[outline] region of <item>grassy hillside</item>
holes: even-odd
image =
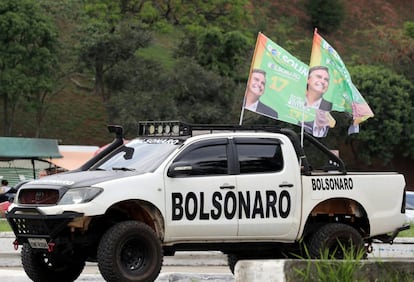
[[[96,96],[91,92],[77,89],[74,84],[68,81],[65,89],[51,99],[44,121],[41,136],[45,138],[59,139],[59,144],[70,144],[93,145],[101,146],[112,140],[112,136],[107,133],[108,115],[100,97]],[[29,112],[20,112],[17,117],[15,128],[18,128],[18,136],[32,137],[35,134],[33,126],[30,121],[33,114]]]
[[[78,88],[69,78],[63,91],[51,99],[50,105],[44,120],[41,136],[47,138],[57,138],[61,144],[102,145],[113,139],[107,132],[108,115],[100,97],[95,96],[92,92]],[[385,26],[397,29],[401,29],[406,20],[414,21],[414,1],[400,0],[350,0],[345,2],[347,13],[340,29],[330,34],[322,34],[328,42],[332,44],[341,55],[346,64],[355,61],[357,57],[370,56],[374,50],[370,50],[371,40],[375,40],[377,35],[372,33],[370,38],[362,31],[373,30],[379,26]],[[296,55],[305,62],[309,60],[313,29],[309,24],[309,18],[305,9],[305,0],[285,1],[281,0],[271,1],[260,0],[252,1],[256,16],[254,22],[256,32],[262,31],[273,40]],[[23,109],[17,113],[13,136],[34,137],[33,121],[34,114]],[[168,54],[162,50],[171,50],[176,43],[178,36],[174,33],[174,38],[170,39],[161,35],[156,36],[152,47],[141,54],[157,57],[161,53]],[[69,33],[75,30],[73,23],[62,23],[59,28],[65,29],[62,35],[66,38],[70,38]],[[164,65],[171,66],[171,58],[167,56]]]

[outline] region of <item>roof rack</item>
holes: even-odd
[[[191,124],[178,121],[138,121],[138,137],[166,137],[185,138],[202,134],[214,133],[219,131],[236,132],[245,131],[266,132],[281,133],[287,136],[292,142],[298,157],[303,167],[304,174],[311,175],[311,169],[297,134],[293,130],[284,128],[274,125],[240,125],[218,124]],[[321,150],[324,154],[328,156],[343,174],[346,174],[346,170],[344,162],[339,157],[332,153],[329,149],[310,134],[305,133],[303,136]]]
[[[201,134],[212,133],[219,131],[228,131],[232,132],[241,131],[259,131],[276,132],[280,132],[281,128],[279,126],[271,125],[242,125],[220,124],[191,124],[183,122],[177,121],[138,121],[138,136],[153,137],[188,137],[197,135]]]

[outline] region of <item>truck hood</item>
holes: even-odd
[[[50,188],[55,189],[59,188],[64,187],[68,189],[73,188],[84,187],[94,185],[102,182],[136,175],[143,174],[142,172],[132,171],[82,171],[80,172],[72,172],[62,173],[44,177],[43,178],[31,181],[25,184],[21,187],[22,189],[39,188]]]

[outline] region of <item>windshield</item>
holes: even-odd
[[[179,146],[178,142],[174,142],[174,140],[160,139],[155,140],[147,139],[149,140],[138,139],[130,142],[117,151],[111,154],[106,158],[99,162],[93,167],[90,169],[95,170],[118,170],[129,171],[150,172],[155,170],[165,159],[169,154]]]

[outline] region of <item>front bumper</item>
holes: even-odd
[[[16,243],[20,245],[27,242],[29,238],[43,238],[50,242],[57,238],[64,230],[68,229],[68,224],[77,218],[83,216],[83,213],[71,212],[67,212],[57,215],[44,215],[39,209],[31,207],[14,207],[9,211],[7,212],[6,217],[16,237]]]

